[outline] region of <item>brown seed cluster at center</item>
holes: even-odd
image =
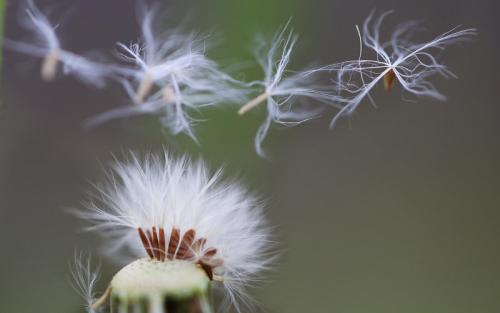
[[[216,258],[217,248],[205,248],[206,238],[201,237],[196,240],[196,233],[194,229],[187,230],[181,238],[179,228],[172,229],[168,243],[166,241],[165,230],[161,227],[157,228],[153,226],[151,230],[147,229],[138,228],[138,232],[143,245],[149,257],[158,261],[175,260],[192,260],[202,268],[207,274],[209,278],[213,280],[213,268],[221,266],[223,262],[220,258]]]

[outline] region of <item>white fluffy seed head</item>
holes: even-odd
[[[148,155],[142,159],[132,153],[126,162],[116,162],[106,184],[97,187],[97,192],[79,215],[91,223],[90,229],[99,231],[107,241],[106,246],[115,250],[130,251],[137,258],[146,256],[137,228],[150,229],[152,227],[163,228],[168,236],[174,228],[179,229],[181,236],[191,229],[195,230],[197,238],[206,238],[206,246],[217,249],[216,257],[223,263],[213,268],[214,274],[222,277],[229,297],[236,304],[241,300],[246,301],[244,289],[258,279],[260,272],[268,267],[272,259],[269,254],[271,246],[269,230],[265,221],[261,202],[238,182],[221,180],[221,170],[211,174],[201,161],[193,162],[186,158],[173,159],[166,153],[162,156]]]
[[[384,42],[381,35],[381,27],[384,20],[392,11],[382,14],[375,19],[373,11],[364,22],[361,30],[356,26],[360,42],[359,60],[346,61],[323,68],[336,71],[338,83],[342,96],[339,100],[343,103],[343,107],[330,123],[332,127],[340,117],[352,114],[364,99],[368,98],[373,102],[370,93],[380,80],[389,75],[394,75],[394,79],[401,85],[404,93],[419,97],[428,97],[439,100],[447,99],[429,80],[431,76],[440,75],[446,78],[455,76],[447,67],[438,61],[438,57],[448,45],[469,39],[477,33],[475,29],[460,29],[456,27],[426,42],[415,43],[413,37],[419,29],[418,23],[412,22],[403,23],[396,27],[388,40]],[[363,48],[373,55],[365,58]]]

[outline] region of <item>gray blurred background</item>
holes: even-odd
[[[202,143],[199,147],[183,136],[173,137],[163,131],[156,117],[141,117],[113,122],[87,132],[80,126],[84,119],[128,101],[118,86],[99,91],[82,85],[71,78],[62,78],[51,84],[40,82],[38,60],[5,51],[2,81],[3,106],[0,123],[0,312],[83,312],[82,301],[70,287],[68,266],[76,250],[90,250],[103,265],[103,274],[99,286],[101,292],[118,267],[99,255],[99,237],[80,231],[82,223],[66,212],[67,208],[79,206],[90,181],[99,181],[113,153],[119,156],[124,150],[159,151],[165,148],[177,154],[187,153],[205,158],[214,168],[225,164],[228,176],[241,176],[249,186],[268,199],[268,212],[280,244],[281,258],[263,286],[253,291],[266,312],[411,313],[500,313],[500,155],[498,90],[500,6],[495,0],[402,1],[256,0],[250,1],[216,0],[210,1],[169,1],[165,7],[174,23],[186,20],[187,28],[219,32],[225,40],[210,55],[225,64],[251,59],[251,42],[254,32],[272,33],[292,15],[292,24],[301,36],[292,66],[295,70],[312,62],[326,64],[357,57],[358,41],[354,28],[375,8],[381,11],[396,9],[386,27],[410,19],[421,19],[429,31],[420,38],[429,38],[460,24],[478,28],[480,35],[471,43],[450,47],[442,58],[458,76],[458,80],[435,79],[440,90],[450,97],[446,103],[420,99],[415,103],[402,101],[398,86],[388,95],[379,86],[374,94],[379,107],[375,109],[366,100],[351,120],[342,120],[334,131],[327,130],[330,116],[290,129],[275,127],[263,145],[272,158],[268,161],[256,157],[252,140],[265,112],[260,110],[239,118],[235,107],[205,113],[208,121],[196,127]],[[112,51],[116,41],[132,42],[138,35],[134,1],[128,0],[35,1],[60,21],[64,47],[74,51]],[[27,34],[18,26],[21,1],[8,1],[5,37],[18,40]],[[238,78],[255,79],[261,76],[259,68],[250,65]]]

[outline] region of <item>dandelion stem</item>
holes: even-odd
[[[41,76],[44,81],[49,82],[53,81],[56,75],[57,71],[57,66],[59,62],[60,49],[52,49],[46,56],[44,60],[43,61],[41,68]]]
[[[269,95],[266,91],[255,98],[251,100],[241,107],[238,112],[239,115],[243,115],[244,114],[250,110],[266,100]]]
[[[143,102],[143,101],[151,90],[153,86],[153,79],[149,73],[145,73],[139,86],[136,92],[136,96],[135,97],[137,102]]]

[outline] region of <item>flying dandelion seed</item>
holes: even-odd
[[[140,103],[136,102],[107,111],[87,119],[84,123],[84,127],[88,128],[92,128],[112,120],[130,117],[140,115],[161,115],[161,123],[175,135],[184,133],[191,137],[196,143],[197,141],[193,128],[194,124],[201,121],[191,116],[192,112],[196,113],[200,113],[200,108],[211,105],[211,102],[204,102],[209,100],[210,95],[200,95],[195,92],[193,93],[186,91],[182,94],[174,94],[170,88],[164,88],[156,92]],[[135,92],[130,83],[126,80],[121,81],[127,94],[131,99],[135,99]],[[189,112],[186,107],[192,108]],[[182,99],[177,98],[182,97]]]
[[[331,123],[332,128],[340,117],[351,115],[364,99],[368,98],[373,102],[370,93],[381,79],[386,91],[391,91],[397,82],[402,87],[404,92],[417,96],[423,96],[445,101],[445,96],[437,90],[433,84],[428,80],[431,76],[440,75],[446,78],[455,76],[446,66],[438,62],[437,54],[451,44],[466,40],[477,33],[475,29],[470,28],[461,30],[457,27],[436,37],[428,42],[420,43],[414,43],[411,39],[418,28],[415,22],[403,23],[395,29],[389,41],[383,42],[380,37],[380,29],[385,17],[393,11],[382,14],[374,20],[374,11],[370,14],[363,24],[362,31],[356,26],[360,41],[360,52],[358,60],[347,61],[325,67],[321,70],[331,70],[337,73],[339,89],[344,95],[338,99],[343,104],[343,108],[336,114]],[[363,46],[375,54],[375,59],[363,59]]]
[[[91,128],[115,119],[125,118],[130,116],[143,115],[160,115],[162,124],[174,135],[183,133],[188,135],[197,143],[197,139],[193,126],[203,120],[194,116],[195,114],[201,116],[201,109],[221,104],[227,102],[231,102],[240,101],[245,98],[242,90],[230,86],[216,77],[211,77],[201,72],[196,72],[192,71],[191,77],[184,77],[190,80],[190,87],[183,83],[182,87],[178,84],[172,87],[167,85],[153,93],[141,102],[137,102],[136,93],[131,83],[126,78],[120,81],[132,103],[107,111],[101,113],[86,120],[83,125],[87,128]]]
[[[239,82],[235,80],[220,70],[218,64],[205,56],[206,39],[192,34],[185,34],[177,29],[166,32],[158,32],[155,28],[157,16],[156,7],[148,9],[142,6],[141,23],[142,41],[128,46],[122,43],[117,44],[121,50],[120,58],[134,67],[117,69],[120,76],[120,80],[132,102],[130,106],[118,108],[101,114],[87,121],[87,126],[93,126],[114,119],[133,115],[163,113],[162,122],[173,134],[185,133],[196,141],[196,137],[192,128],[193,124],[201,120],[192,116],[193,113],[199,113],[201,108],[227,103],[244,101],[244,91],[238,87]]]
[[[43,80],[49,82],[55,80],[60,65],[65,75],[72,75],[79,79],[83,82],[90,85],[101,88],[105,86],[106,79],[112,75],[112,68],[104,64],[99,63],[74,53],[65,50],[61,48],[61,44],[56,32],[58,25],[52,25],[46,16],[37,8],[32,0],[27,0],[26,17],[22,22],[22,25],[35,35],[34,42],[24,42],[5,39],[4,42],[6,48],[28,55],[42,58],[42,63],[40,71]]]
[[[262,148],[262,144],[273,122],[281,125],[292,126],[302,123],[318,116],[323,109],[319,106],[314,106],[302,100],[307,99],[334,105],[336,97],[330,88],[318,83],[318,71],[312,70],[297,72],[289,72],[287,68],[293,50],[298,38],[292,30],[288,31],[289,21],[283,29],[274,36],[270,45],[266,41],[259,37],[256,43],[255,55],[265,74],[264,80],[249,83],[250,86],[257,86],[263,89],[262,93],[248,102],[239,109],[238,113],[242,115],[261,104],[266,102],[267,110],[267,116],[264,122],[260,127],[255,138],[255,147],[258,154],[264,158],[265,154]]]
[[[142,35],[141,42],[133,43],[128,46],[122,43],[117,43],[120,50],[119,56],[122,60],[133,65],[135,67],[122,70],[122,74],[127,77],[131,77],[137,84],[135,100],[139,103],[146,99],[155,86],[161,89],[166,88],[165,95],[170,95],[181,92],[183,88],[215,93],[215,88],[221,85],[211,86],[210,82],[217,84],[235,82],[229,76],[218,69],[217,63],[207,58],[205,51],[207,47],[207,39],[192,33],[187,35],[178,29],[162,32],[156,31],[157,7],[149,8],[142,7],[140,17],[141,31]],[[166,97],[166,101],[171,102],[173,98]],[[223,94],[220,90],[215,94]],[[230,92],[232,88],[228,88]]]
[[[109,184],[98,188],[98,193],[87,205],[87,210],[77,213],[91,223],[90,229],[100,231],[110,248],[131,251],[137,260],[131,263],[118,272],[111,282],[108,292],[91,307],[96,310],[109,298],[115,307],[129,304],[138,298],[146,299],[147,305],[154,312],[153,308],[158,308],[170,297],[184,294],[191,297],[195,291],[201,293],[202,306],[207,306],[206,295],[210,282],[225,287],[227,297],[239,311],[241,303],[250,304],[245,289],[258,279],[260,273],[268,267],[273,258],[269,254],[271,246],[269,230],[266,225],[260,203],[239,184],[235,182],[222,183],[220,170],[211,175],[201,161],[194,163],[185,158],[173,160],[166,154],[162,157],[149,155],[142,161],[132,153],[130,163],[116,162]]]

